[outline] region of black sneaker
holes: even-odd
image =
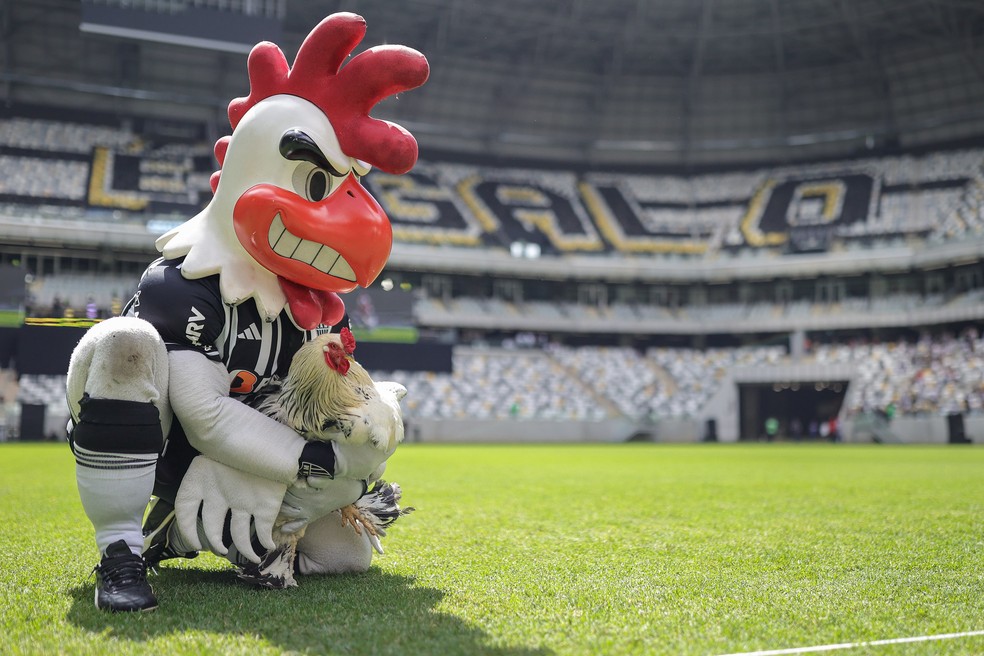
[[[156,609],[158,604],[152,589],[146,579],[146,564],[141,556],[133,554],[124,540],[120,540],[108,546],[100,564],[93,568],[98,577],[95,592],[95,604],[97,608],[116,612],[125,611],[148,611]]]
[[[142,532],[144,540],[143,555],[148,567],[154,567],[162,561],[174,558],[193,558],[198,555],[198,551],[180,552],[173,548],[169,541],[169,531],[175,522],[175,515],[174,506],[169,502],[161,498],[155,498],[143,526]]]

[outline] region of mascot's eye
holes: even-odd
[[[320,202],[332,193],[345,179],[345,174],[338,174],[330,168],[313,164],[307,161],[301,161],[293,171],[291,179],[291,186],[297,194],[312,202]]]
[[[305,187],[305,194],[308,199],[313,202],[319,201],[325,198],[331,190],[332,178],[327,172],[319,168],[314,168],[308,175]]]

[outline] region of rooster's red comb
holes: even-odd
[[[388,173],[399,174],[411,169],[417,158],[417,144],[412,135],[401,126],[368,116],[370,111],[383,98],[423,85],[429,74],[427,59],[420,52],[404,46],[388,45],[369,49],[356,56],[343,69],[341,65],[366,34],[366,22],[362,17],[351,13],[336,13],[324,19],[303,41],[291,69],[279,47],[268,41],[257,44],[250,53],[247,64],[250,83],[250,95],[232,100],[227,111],[233,130],[248,110],[265,98],[280,94],[300,96],[318,106],[329,119],[345,154],[368,163]]]

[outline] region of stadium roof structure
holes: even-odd
[[[8,0],[1,6],[0,97],[8,102],[70,105],[117,112],[207,120],[219,134],[228,130],[223,111],[230,98],[246,93],[245,53],[82,32],[80,13],[85,5],[145,5],[164,14],[202,7],[241,13],[272,6],[281,31],[276,41],[291,58],[304,35],[324,16],[335,11],[355,11],[365,16],[370,28],[363,46],[398,42],[422,50],[432,63],[432,78],[425,87],[380,105],[377,115],[399,121],[416,133],[425,154],[429,151],[498,158],[550,160],[589,167],[618,164],[684,168],[848,156],[883,147],[912,147],[984,137],[984,4],[978,0],[540,0],[400,0],[84,0]]]

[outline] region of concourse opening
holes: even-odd
[[[764,384],[739,384],[740,423],[742,440],[838,440],[839,429],[836,419],[843,404],[848,386],[848,381],[783,381]]]

